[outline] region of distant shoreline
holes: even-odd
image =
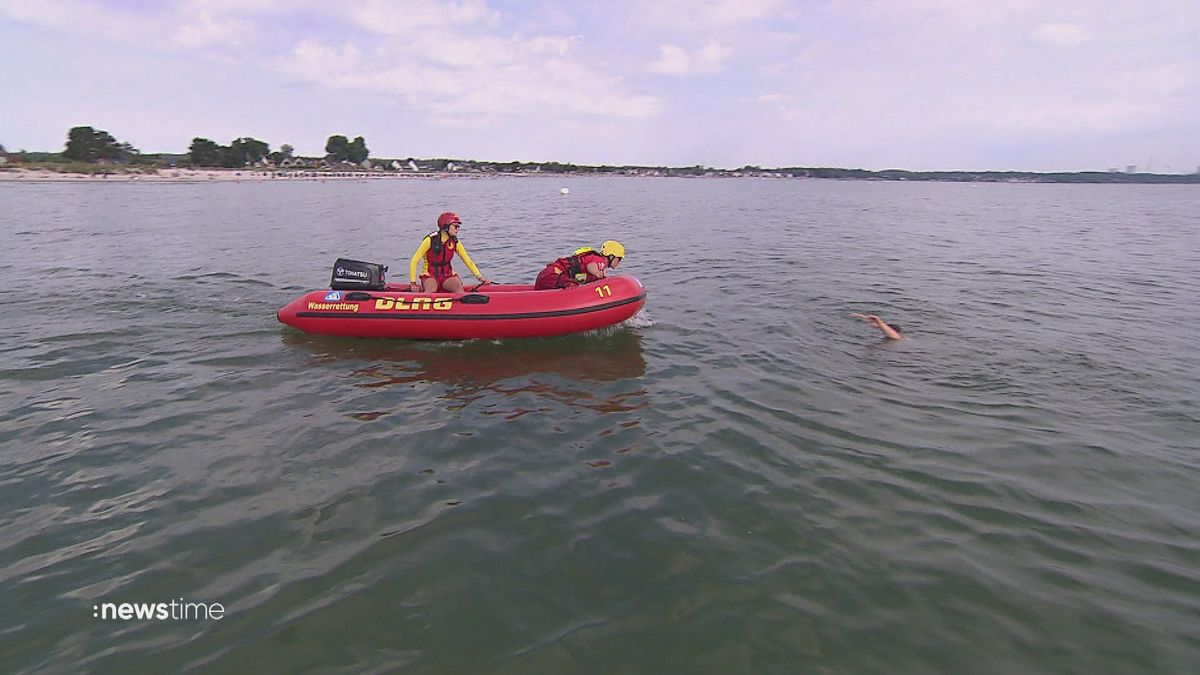
[[[88,173],[25,168],[11,165],[0,167],[0,184],[48,182],[57,183],[157,182],[186,183],[409,179],[418,178],[578,177],[583,176],[726,178],[790,179],[794,180],[813,179],[908,182],[1132,184],[1200,184],[1200,174],[1167,174],[1100,172],[1042,173],[1030,172],[966,172],[962,171],[920,172],[897,170],[873,171],[854,169],[814,168],[715,170],[700,172],[660,168],[640,168],[617,171],[574,170],[570,171],[487,171],[470,168],[446,171],[345,170],[293,169],[249,169],[181,168],[133,170],[127,167],[108,167]]]
[[[33,170],[11,167],[0,170],[0,183],[67,182],[78,183],[127,182],[168,182],[179,183],[236,182],[282,180],[356,180],[377,179],[400,176],[378,172],[351,172],[341,171],[333,172],[290,170],[178,169],[167,169],[140,171],[99,171],[94,173],[62,172],[40,169]],[[415,174],[409,174],[402,177],[422,177]],[[423,174],[426,178],[432,174]]]

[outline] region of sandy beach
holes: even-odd
[[[384,172],[331,172],[307,170],[289,170],[267,171],[199,169],[165,169],[143,173],[121,172],[88,174],[80,173],[65,173],[39,169],[8,168],[0,171],[0,182],[208,182],[292,180],[357,180],[414,177],[427,177],[444,174]]]

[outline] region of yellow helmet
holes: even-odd
[[[601,249],[601,253],[606,256],[613,256],[619,258],[625,258],[625,248],[619,242],[612,240],[608,240],[603,243]]]

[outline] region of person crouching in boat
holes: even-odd
[[[557,259],[546,266],[538,275],[535,281],[535,290],[568,288],[584,283],[589,283],[605,277],[608,269],[616,268],[625,255],[625,248],[618,242],[609,239],[603,243],[599,252],[589,247],[578,248],[572,255]]]
[[[451,260],[456,252],[472,273],[481,284],[491,283],[480,272],[457,235],[461,228],[461,221],[458,215],[452,212],[444,212],[437,219],[438,230],[425,237],[410,260],[410,291],[417,292],[434,293],[440,291],[459,293],[464,291],[462,280],[452,269]],[[417,268],[422,259],[425,264],[418,284]]]

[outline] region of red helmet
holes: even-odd
[[[461,220],[457,214],[452,212],[444,212],[438,217],[437,224],[440,229],[447,229],[452,224],[461,224]]]

